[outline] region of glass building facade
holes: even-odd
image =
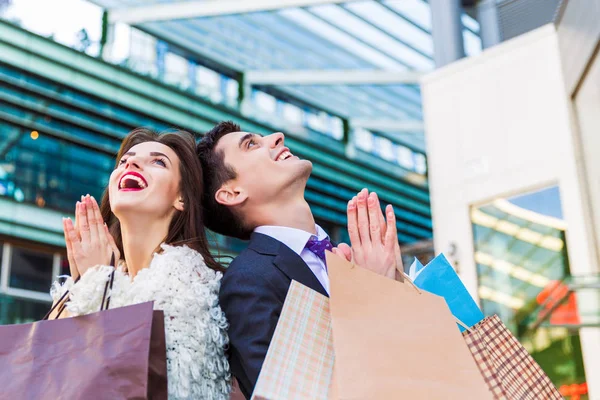
[[[114,164],[114,157],[124,136],[135,127],[144,126],[157,130],[182,129],[197,133],[205,132],[220,120],[235,120],[246,130],[266,134],[281,130],[288,133],[286,143],[294,153],[313,162],[314,170],[305,195],[318,222],[337,241],[347,241],[345,211],[347,200],[364,187],[377,190],[384,202],[396,205],[400,243],[408,244],[431,239],[431,220],[425,170],[418,162],[406,162],[416,152],[402,152],[403,162],[359,149],[350,158],[347,154],[347,134],[340,135],[340,124],[335,117],[309,107],[303,108],[258,94],[252,104],[255,110],[274,108],[272,117],[264,118],[257,112],[243,113],[238,102],[226,102],[226,95],[219,99],[197,83],[186,90],[169,81],[168,76],[148,76],[125,66],[116,66],[36,35],[5,21],[0,21],[0,250],[0,324],[17,323],[40,319],[48,308],[50,284],[55,277],[68,273],[60,221],[62,217],[72,215],[75,203],[81,195],[88,194],[101,198]],[[213,250],[232,256],[245,247],[245,243],[211,234]],[[234,92],[229,84],[221,84],[210,89],[230,94]],[[206,81],[207,69],[198,67],[198,77]],[[290,122],[296,117],[302,129],[294,129]],[[172,59],[164,67],[166,72],[172,65]],[[215,73],[220,82],[228,82]]]
[[[577,302],[577,293],[571,293],[566,300],[557,306],[549,298],[568,290],[564,280],[571,275],[568,259],[566,240],[566,230],[558,187],[548,187],[534,192],[496,199],[490,203],[473,207],[471,211],[476,264],[479,281],[478,290],[482,309],[485,315],[497,314],[518,338],[562,392],[569,391],[572,385],[586,385],[579,335],[577,327],[581,322]],[[541,307],[548,312],[548,324],[531,328],[531,316]],[[583,390],[580,399],[588,399]]]

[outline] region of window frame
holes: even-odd
[[[2,242],[2,255],[3,253],[0,280],[0,293],[5,295],[23,299],[47,303],[51,303],[52,299],[49,293],[38,292],[33,290],[24,289],[11,287],[9,284],[12,264],[12,252],[14,245],[10,242]],[[49,250],[47,253],[52,255],[53,259],[52,268],[52,276],[54,280],[60,273],[61,256],[62,258],[61,252]],[[18,247],[23,247],[30,250],[35,250],[32,246],[22,245]]]

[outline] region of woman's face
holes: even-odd
[[[145,216],[161,219],[167,217],[171,217],[175,210],[183,211],[183,204],[180,200],[180,160],[173,150],[167,146],[157,142],[146,142],[133,146],[118,162],[118,166],[111,174],[109,184],[109,195],[112,212],[120,219],[129,214],[138,218]]]

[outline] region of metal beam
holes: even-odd
[[[192,0],[188,1],[179,1],[167,3],[160,3],[138,6],[113,8],[109,10],[109,22],[120,22],[130,24],[141,24],[147,22],[168,21],[203,17],[249,13],[253,12],[270,11],[294,7],[307,7],[325,4],[332,4],[345,3],[358,0],[238,0]]]
[[[409,84],[419,84],[419,81],[425,72],[406,71],[360,70],[251,70],[244,73],[246,83],[253,85],[386,85]]]
[[[434,57],[437,68],[442,67],[459,59],[465,57],[463,33],[463,26],[461,18],[461,7],[460,0],[429,0],[432,18],[432,33],[434,45]]]
[[[424,131],[424,125],[422,121],[413,120],[413,121],[402,120],[378,119],[366,119],[354,118],[349,121],[351,128],[360,128],[377,131],[398,132],[420,132]]]

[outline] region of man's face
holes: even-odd
[[[242,191],[248,204],[263,204],[276,201],[283,196],[287,197],[289,193],[303,195],[305,184],[312,170],[312,163],[307,160],[302,160],[292,154],[284,143],[284,135],[278,132],[264,137],[259,135],[246,132],[234,132],[224,136],[218,141],[215,151],[224,153],[224,163],[235,170],[237,177],[226,184],[230,189]]]

